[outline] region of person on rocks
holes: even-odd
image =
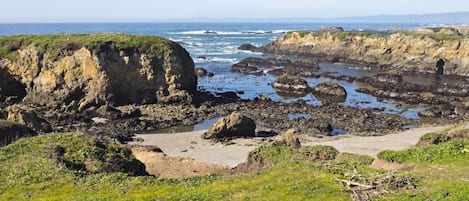
[[[440,76],[443,75],[445,62],[444,60],[440,58],[437,62],[436,65],[436,75]]]

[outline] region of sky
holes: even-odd
[[[469,11],[469,4],[463,0],[232,0],[228,1],[220,0],[1,0],[0,22],[70,22],[131,21],[147,21],[184,20],[188,21],[197,20],[256,19],[302,18],[328,18],[358,16],[414,14],[435,13]]]

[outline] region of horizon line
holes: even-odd
[[[289,17],[273,18],[260,17],[250,18],[238,18],[234,17],[224,18],[196,17],[178,18],[156,19],[67,19],[59,20],[55,19],[29,20],[25,19],[0,21],[1,24],[26,24],[55,23],[173,23],[177,22],[184,23],[220,23],[226,22],[231,23],[256,23],[260,22],[264,23],[269,22],[275,23],[276,22],[305,22],[307,21],[313,23],[361,23],[359,22],[340,22],[340,20],[349,20],[353,19],[357,20],[361,18],[382,17],[393,17],[416,16],[434,15],[453,14],[461,14],[465,13],[469,14],[469,11],[458,11],[456,12],[440,12],[432,13],[410,14],[390,14],[370,15],[356,16],[334,17],[299,17],[287,18]],[[390,21],[384,21],[382,22],[374,22],[377,23],[397,23]],[[416,22],[408,22],[407,24],[416,24]],[[366,24],[371,22],[362,22]]]

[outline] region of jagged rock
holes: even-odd
[[[98,106],[110,103],[121,104],[134,104],[180,101],[190,101],[196,92],[197,78],[194,72],[194,64],[188,52],[176,43],[159,37],[149,36],[138,36],[112,33],[107,34],[92,34],[84,36],[71,34],[35,36],[38,41],[50,41],[45,52],[37,46],[24,44],[14,51],[19,55],[15,59],[4,58],[0,54],[0,70],[7,71],[10,76],[20,84],[24,86],[27,93],[24,102],[60,109],[56,107],[83,110],[92,106]],[[19,39],[7,37],[3,40],[15,42]],[[57,42],[61,38],[66,42]],[[129,44],[124,41],[135,41]]]
[[[32,109],[25,106],[17,105],[12,105],[7,108],[8,113],[8,117],[7,120],[20,123],[40,133],[46,133],[51,132],[51,127],[47,121],[39,117],[38,116],[35,111],[32,110]]]
[[[275,89],[278,90],[286,92],[295,93],[302,93],[307,92],[311,89],[306,81],[300,77],[296,76],[287,75],[283,75],[279,77],[278,77],[276,81],[273,82],[271,86]]]
[[[232,112],[229,116],[222,118],[210,127],[208,131],[202,135],[202,138],[207,139],[219,139],[233,137],[254,137],[255,135],[256,124],[253,120],[245,116],[244,116],[237,112]]]
[[[290,129],[285,132],[277,136],[273,139],[273,145],[280,146],[285,146],[297,149],[301,147],[301,144],[298,137],[296,135],[296,130],[294,129]]]
[[[347,94],[345,88],[336,83],[328,82],[324,83],[319,84],[312,88],[313,93],[316,97],[322,101],[329,102],[341,102],[345,101]]]

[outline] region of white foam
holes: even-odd
[[[208,60],[207,61],[219,62],[223,62],[236,63],[237,61],[237,59],[235,58],[226,58],[214,57],[210,57],[206,59]]]

